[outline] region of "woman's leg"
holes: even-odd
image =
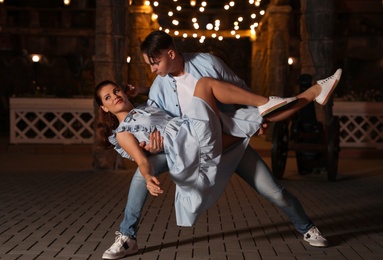
[[[267,114],[276,109],[285,105],[296,98],[290,98],[286,99],[278,98],[269,101],[269,99],[246,90],[227,82],[221,81],[211,78],[201,78],[197,83],[194,95],[204,100],[213,108],[216,113],[218,112],[215,101],[215,99],[225,104],[238,104],[252,106],[257,106],[261,115],[271,122],[281,121],[288,118],[314,100],[321,105],[325,105],[329,97],[338,83],[341,76],[342,70],[338,69],[335,74],[325,79],[317,81],[318,83],[296,96],[297,102],[293,103],[289,108],[282,111],[275,111],[275,113]]]
[[[290,117],[304,107],[313,101],[320,93],[322,88],[319,84],[315,84],[315,85],[311,87],[305,91],[297,95],[297,102],[296,102],[289,107],[289,109],[284,110],[269,114],[264,117],[265,118],[269,121],[271,122],[275,122],[284,120]]]
[[[265,97],[258,95],[246,90],[227,82],[205,77],[200,79],[197,83],[195,90],[194,95],[202,99],[206,102],[217,112],[216,101],[217,100],[225,104],[237,104],[253,106],[259,106],[267,103],[269,99]]]
[[[195,90],[194,95],[202,99],[210,105],[217,114],[216,100],[217,100],[225,104],[239,104],[259,107],[267,103],[269,99],[246,90],[227,82],[218,80],[211,78],[201,78],[197,83]],[[274,113],[266,117],[270,122],[280,121],[286,119],[311,102],[318,96],[321,91],[321,85],[316,84],[304,92],[297,95],[298,101],[291,106],[288,110]]]

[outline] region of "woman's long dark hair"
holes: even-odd
[[[119,85],[114,82],[109,80],[105,80],[96,85],[94,95],[94,99],[98,106],[98,109],[96,117],[96,123],[95,130],[96,140],[99,145],[105,149],[111,148],[114,146],[109,142],[108,137],[112,134],[112,130],[114,130],[119,126],[119,122],[116,116],[109,112],[105,112],[101,107],[103,105],[102,100],[99,94],[102,88],[108,85],[112,85],[121,89],[124,91]]]

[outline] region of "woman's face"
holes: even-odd
[[[105,85],[99,92],[99,95],[102,101],[103,105],[103,106],[100,107],[106,112],[110,112],[116,115],[117,113],[122,112],[128,112],[133,109],[133,106],[128,99],[127,95],[123,92],[121,88],[110,84],[107,84],[109,85]]]

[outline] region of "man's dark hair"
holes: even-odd
[[[149,34],[142,43],[141,46],[141,51],[142,53],[147,55],[150,61],[151,61],[160,55],[162,50],[165,50],[171,47],[175,49],[175,46],[173,38],[168,34],[163,31],[154,31]]]

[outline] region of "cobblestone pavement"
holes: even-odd
[[[284,179],[280,181],[287,189],[298,197],[311,218],[330,241],[329,248],[316,248],[309,246],[295,230],[284,214],[252,190],[235,175],[218,203],[202,216],[193,228],[181,228],[176,226],[173,204],[175,187],[165,173],[161,177],[166,192],[159,198],[149,197],[143,211],[138,233],[139,253],[125,259],[178,259],[223,259],[228,260],[251,259],[382,259],[383,251],[383,166],[380,159],[340,158],[338,180],[329,183],[324,175],[316,174],[302,176],[297,174],[295,158],[289,158]],[[121,220],[134,166],[128,165],[131,170],[114,172],[94,172],[90,170],[91,157],[87,150],[80,147],[67,153],[53,149],[46,153],[22,153],[1,151],[0,158],[0,259],[101,259],[102,254],[113,242]]]

